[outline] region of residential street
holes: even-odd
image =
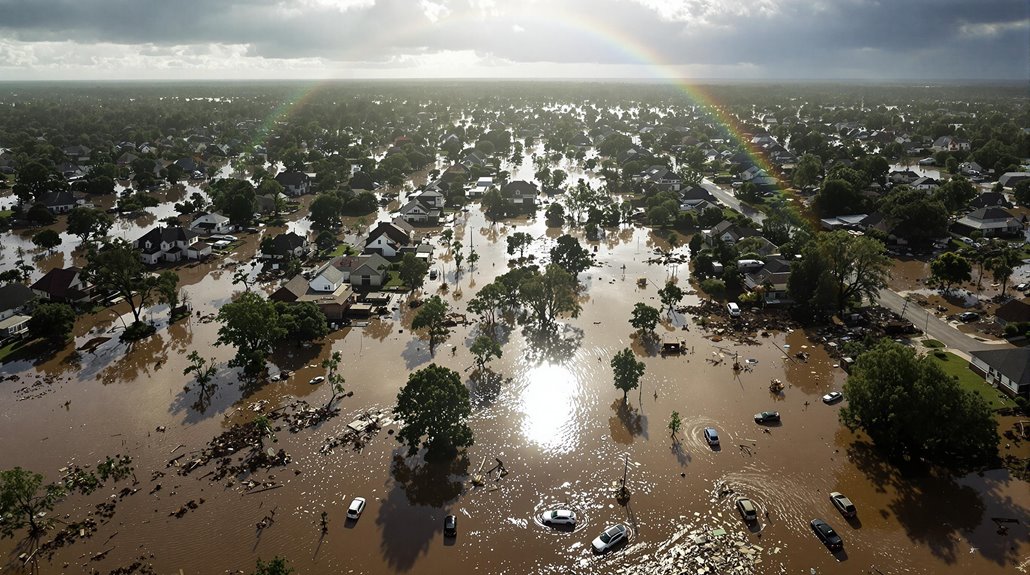
[[[942,342],[948,347],[968,356],[970,352],[985,349],[998,349],[1011,345],[1006,342],[992,343],[981,341],[963,333],[947,322],[937,317],[932,313],[912,302],[906,303],[905,297],[894,291],[885,289],[880,291],[880,304],[889,309],[908,319],[929,336]],[[753,221],[760,225],[764,219],[764,214],[745,206],[731,193],[723,189],[706,179],[701,185],[708,190],[723,204],[747,216]]]

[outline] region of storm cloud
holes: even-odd
[[[0,0],[0,73],[4,78],[205,77],[517,76],[528,77],[648,77],[672,75],[769,79],[1026,79],[1030,49],[1030,8],[1025,0],[614,0],[211,0]]]

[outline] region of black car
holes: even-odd
[[[448,515],[444,520],[444,535],[447,537],[456,537],[457,533],[457,520],[456,516],[452,515]]]
[[[809,523],[817,537],[832,551],[837,551],[843,548],[843,544],[841,537],[835,532],[831,526],[821,519],[814,519]]]
[[[754,421],[759,424],[779,422],[780,420],[780,413],[773,411],[765,411],[754,415]]]
[[[959,315],[959,319],[963,322],[969,322],[978,321],[980,318],[979,314],[975,312],[964,312]]]

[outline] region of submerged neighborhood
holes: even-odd
[[[8,572],[229,573],[423,572],[465,569],[488,572],[715,573],[1012,573],[1030,566],[1030,135],[1025,86],[713,85],[706,103],[674,85],[470,82],[14,85],[0,87],[0,361],[0,530]]]

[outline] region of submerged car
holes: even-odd
[[[741,498],[737,500],[735,505],[745,522],[750,523],[757,520],[757,509],[752,501],[747,498]]]
[[[593,540],[592,545],[595,551],[599,553],[610,549],[620,542],[626,539],[628,535],[628,530],[623,524],[617,524],[606,528],[598,537]]]
[[[714,448],[719,446],[720,442],[717,430],[714,428],[709,427],[704,429],[704,435],[705,439],[710,446]]]
[[[325,381],[325,377],[323,376],[317,376],[309,380],[309,384],[314,385],[319,384]]]
[[[456,537],[457,533],[457,520],[456,516],[452,515],[447,515],[444,520],[444,533],[445,537]]]
[[[839,492],[830,492],[830,500],[842,515],[847,518],[853,517],[858,513],[853,503],[845,496]]]
[[[843,544],[841,537],[835,532],[831,526],[821,519],[814,519],[809,523],[817,537],[832,551],[842,550]]]
[[[556,510],[547,511],[541,514],[540,518],[542,522],[547,525],[575,525],[577,520],[576,514],[573,511],[565,509],[558,509]]]
[[[351,503],[347,512],[347,518],[355,520],[359,518],[365,507],[366,501],[363,497],[356,497]]]
[[[765,423],[780,422],[780,414],[775,411],[763,411],[765,412],[758,413],[754,415],[754,421],[757,423]]]
[[[827,404],[831,404],[841,400],[843,396],[841,392],[834,391],[822,396],[823,403]]]

